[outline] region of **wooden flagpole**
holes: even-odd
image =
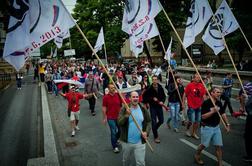
[[[239,28],[243,36],[246,41],[246,42],[248,45],[250,49],[251,52],[252,50],[252,48],[249,42],[242,29],[239,24]]]
[[[199,76],[201,81],[207,92],[207,94],[208,94],[211,101],[214,106],[215,108],[216,106],[216,105],[212,97],[205,84],[204,83],[204,82],[198,70],[191,57],[187,50],[184,46],[182,41],[178,33],[175,28],[168,15],[164,9],[161,3],[159,1],[159,4],[163,11],[168,21],[176,35],[183,48],[191,63],[195,69],[196,72]],[[220,111],[217,111],[218,115],[219,116],[221,121],[226,129],[227,129],[227,126],[219,112]]]
[[[181,104],[183,104],[181,95],[180,94],[178,86],[176,81],[175,78],[173,71],[171,67],[170,62],[168,62],[168,74],[170,69],[175,85],[175,87],[177,91]],[[163,41],[160,34],[159,33],[159,37],[163,50],[165,54],[166,52],[165,48],[163,42]]]
[[[247,95],[247,94],[243,85],[239,74],[234,62],[228,47],[224,36],[222,33],[222,32],[219,26],[215,17],[215,15],[213,15],[213,17],[214,21],[217,26],[218,29],[221,34],[221,37],[224,43],[224,45],[227,51],[230,58],[232,64],[234,68],[238,79],[243,91],[246,97]]]
[[[76,26],[78,30],[81,34],[84,39],[96,57],[99,62],[100,62],[102,66],[109,78],[112,82],[112,83],[115,87],[126,108],[127,109],[129,110],[130,109],[124,98],[118,89],[116,85],[108,71],[99,57],[92,46],[89,41],[85,35],[82,31],[78,24],[75,22],[72,16],[68,11],[62,1],[63,0],[60,0],[62,4],[72,20],[74,21]],[[143,133],[143,132],[136,120],[135,118],[131,113],[130,115],[132,118],[138,129],[141,133],[142,135]],[[147,138],[146,140],[145,140],[147,144],[152,152],[154,151],[150,143],[149,142]]]
[[[108,67],[108,63],[107,54],[105,40],[105,34],[103,29],[104,42],[104,49],[106,62],[106,66]]]

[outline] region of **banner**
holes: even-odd
[[[187,20],[185,33],[184,35],[183,44],[185,47],[186,48],[193,44],[195,40],[195,37],[202,31],[209,20],[212,17],[213,13],[209,4],[208,0],[192,0],[191,3],[191,7],[189,12],[189,16]]]
[[[202,38],[205,43],[211,48],[212,48],[216,56],[218,54],[225,48],[223,39],[221,38],[231,33],[240,27],[232,12],[225,0],[223,0],[221,4],[215,14],[215,20],[213,19],[212,19],[207,28]],[[218,25],[221,31],[222,32],[219,31],[218,27]]]
[[[53,39],[62,33],[75,25],[74,21],[73,21],[64,7],[60,0],[35,0],[29,1],[21,0],[17,0],[12,3],[10,11],[11,11],[4,49],[3,58],[12,65],[18,70],[24,66],[26,60],[30,54],[30,53],[39,48],[49,41]]]
[[[71,49],[67,50],[64,50],[64,56],[71,56],[75,55],[75,49]]]

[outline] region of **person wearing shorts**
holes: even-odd
[[[197,133],[198,128],[201,118],[201,106],[203,102],[206,97],[206,90],[204,86],[200,81],[200,76],[197,74],[195,74],[193,78],[191,83],[190,83],[186,86],[184,95],[183,96],[183,103],[182,107],[184,108],[185,104],[185,100],[187,99],[188,107],[188,117],[189,123],[188,121],[186,135],[191,137],[191,136],[196,139],[200,139],[199,138],[196,133]],[[190,131],[190,127],[193,123],[192,130],[193,131]]]
[[[63,93],[59,93],[62,94],[60,95],[66,98],[68,102],[68,115],[70,119],[71,128],[72,130],[71,136],[74,137],[75,135],[75,130],[80,130],[80,128],[78,126],[80,110],[79,105],[80,107],[79,101],[80,99],[84,99],[87,95],[88,94],[84,94],[77,92],[76,93],[77,89],[78,88],[73,85],[70,86],[70,90],[69,92],[64,94]]]
[[[217,112],[219,112],[222,118],[226,125],[226,129],[229,133],[230,129],[230,125],[229,123],[221,102],[219,99],[221,95],[221,90],[217,88],[213,88],[211,91],[211,95],[216,106],[215,107],[210,99],[207,99],[207,100],[203,102],[201,112],[202,114],[201,119],[202,117],[201,126],[201,143],[198,148],[195,155],[194,156],[195,162],[200,165],[203,165],[204,163],[200,158],[201,153],[205,148],[209,147],[210,143],[211,143],[215,146],[216,150],[216,154],[218,165],[218,166],[222,166],[222,145],[223,147],[222,136],[221,131],[219,126],[220,120],[220,118]]]

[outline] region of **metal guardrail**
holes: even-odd
[[[9,73],[0,73],[0,89],[4,88],[5,86],[11,82],[11,74]]]

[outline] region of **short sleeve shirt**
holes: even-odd
[[[72,112],[76,112],[79,111],[80,107],[79,109],[79,100],[84,98],[83,95],[84,94],[78,93],[68,92],[70,93],[66,93],[65,96],[68,101],[68,110],[69,108]],[[75,102],[73,102],[73,97],[75,97]]]
[[[107,108],[107,113],[106,111],[107,119],[110,120],[116,120],[118,117],[119,113],[121,109],[122,103],[122,101],[119,95],[117,93],[113,95],[109,94],[107,94],[103,97],[103,101],[102,106]]]
[[[210,117],[206,119],[202,119],[201,123],[204,125],[208,126],[215,127],[220,123],[220,118],[217,112],[213,114],[212,113],[212,117],[211,115]],[[210,112],[210,108],[214,107],[213,104],[209,98],[208,100],[204,101],[202,105],[201,112],[202,116],[203,115],[207,113]],[[216,101],[216,106],[220,107],[219,113],[221,114],[221,115],[225,113],[225,111],[222,106],[222,103],[220,101]]]
[[[203,97],[206,93],[206,89],[205,88],[202,84],[203,83],[199,83],[193,82],[187,85],[185,89],[185,93],[187,97],[188,107],[193,108],[191,109],[195,109],[200,108],[203,102]]]

